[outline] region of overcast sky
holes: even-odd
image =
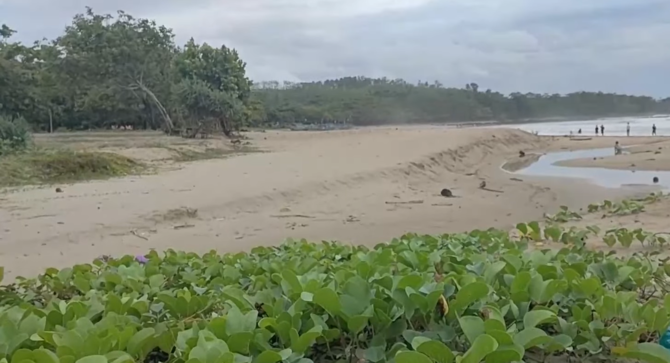
[[[489,88],[507,93],[512,91],[561,93],[583,90],[644,94],[660,97],[670,96],[670,0],[218,0],[87,0],[0,0],[0,21],[19,31],[18,39],[25,41],[57,36],[76,13],[90,6],[97,12],[114,12],[120,8],[133,15],[150,18],[174,29],[180,44],[191,38],[214,45],[224,44],[236,48],[246,62],[249,75],[254,80],[276,80],[305,81],[356,75],[433,81],[438,80],[446,86],[462,86],[468,82],[477,82],[482,89]]]

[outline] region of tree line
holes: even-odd
[[[43,39],[28,46],[12,40],[15,31],[5,24],[0,29],[0,117],[26,120],[34,131],[123,127],[162,129],[168,132],[217,129],[227,134],[240,127],[332,122],[365,125],[396,123],[436,123],[490,120],[511,121],[535,119],[597,117],[670,113],[670,98],[660,100],[649,97],[596,92],[577,92],[564,95],[554,94],[514,93],[507,95],[487,89],[483,90],[474,82],[462,88],[447,88],[437,81],[412,83],[399,79],[351,77],[323,81],[298,83],[261,82],[253,84],[246,74],[246,65],[235,49],[220,45],[198,44],[192,39],[183,45],[177,45],[172,30],[147,19],[136,18],[122,11],[115,15],[97,14],[88,7],[85,13],[77,14],[61,35],[54,39]]]
[[[251,91],[251,81],[246,77],[245,64],[235,50],[222,45],[218,47],[196,43],[192,39],[182,46],[176,46],[172,30],[146,19],[138,19],[121,11],[115,16],[97,14],[89,7],[85,13],[76,15],[62,35],[52,40],[40,40],[29,46],[11,41],[14,30],[4,24],[0,30],[0,114],[10,118],[23,118],[37,130],[106,128],[114,126],[131,126],[137,128],[160,128],[170,132],[181,127],[199,128],[216,126],[228,134],[234,129],[236,123],[249,119],[248,105]]]
[[[577,92],[563,95],[559,94],[514,93],[507,95],[487,89],[482,91],[477,83],[471,83],[462,88],[446,88],[438,81],[431,83],[425,82],[409,83],[401,79],[346,77],[340,79],[302,83],[262,82],[253,86],[252,95],[264,106],[265,119],[274,123],[337,121],[349,122],[359,125],[372,125],[388,123],[437,123],[494,120],[506,122],[549,119],[591,118],[598,117],[644,115],[670,113],[670,98],[659,100],[650,97],[598,92]]]

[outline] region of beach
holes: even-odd
[[[261,151],[227,158],[188,162],[153,174],[48,187],[9,189],[0,194],[0,266],[5,266],[5,277],[32,276],[49,267],[65,267],[88,262],[102,255],[144,254],[151,250],[177,249],[203,253],[213,249],[222,252],[247,251],[256,246],[276,245],[290,238],[319,242],[335,240],[372,246],[409,232],[425,234],[455,233],[480,228],[510,228],[520,221],[540,220],[545,213],[554,213],[562,204],[577,209],[605,199],[618,199],[649,194],[649,188],[606,188],[578,179],[517,175],[513,172],[534,161],[534,156],[557,151],[612,147],[615,138],[603,137],[579,141],[557,136],[538,136],[511,128],[469,128],[457,129],[434,126],[390,126],[325,132],[275,131],[245,133],[251,143]],[[664,152],[670,149],[670,142],[663,138],[629,137],[622,146],[638,145],[630,149],[633,154],[599,160],[569,161],[569,165],[621,168],[627,163],[657,168],[668,164]],[[650,218],[662,218],[670,206],[658,206],[662,210]],[[449,199],[439,195],[445,187],[455,196]]]

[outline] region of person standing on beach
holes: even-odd
[[[656,126],[657,125],[653,124],[652,129],[652,136],[656,136]]]
[[[596,125],[595,130],[595,134],[597,137],[599,133],[599,129],[597,125]]]
[[[604,136],[604,129],[605,131],[604,125],[601,124],[600,128],[601,136]]]
[[[630,136],[630,124],[628,121],[626,131],[627,132],[627,136]]]

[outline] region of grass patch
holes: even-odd
[[[33,150],[25,152],[7,155],[0,158],[0,187],[61,183],[85,180],[100,179],[123,176],[136,173],[143,169],[142,165],[127,157],[111,153],[89,152],[79,152],[64,150],[45,151],[41,150]]]

